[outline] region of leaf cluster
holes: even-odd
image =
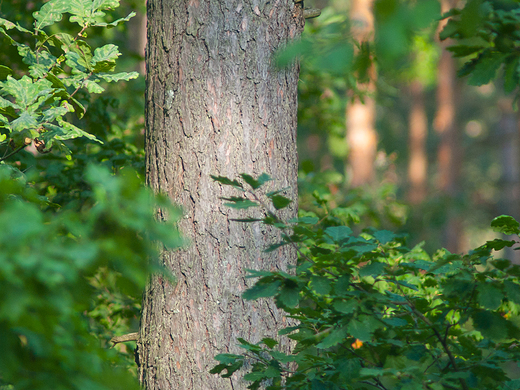
[[[479,86],[490,82],[497,77],[497,71],[504,65],[504,88],[507,93],[514,91],[520,81],[520,5],[517,1],[479,0],[467,1],[463,9],[453,9],[444,15],[444,18],[449,18],[444,28],[439,35],[442,40],[450,38],[457,41],[455,45],[448,47],[454,57],[460,57],[465,59],[465,63],[459,71],[459,76],[468,76],[468,84]]]
[[[249,270],[249,277],[257,279],[256,284],[242,295],[246,300],[273,297],[278,308],[282,309],[298,324],[281,330],[278,335],[286,335],[296,343],[290,354],[276,350],[277,340],[266,338],[256,344],[240,339],[240,346],[246,350],[243,355],[220,354],[215,357],[220,363],[210,372],[228,376],[244,366],[246,359],[253,359],[254,363],[244,378],[252,382],[249,388],[256,389],[263,385],[270,389],[451,389],[520,388],[518,381],[509,379],[503,364],[520,360],[516,341],[520,335],[518,312],[520,301],[520,267],[505,259],[494,258],[491,252],[515,245],[517,241],[496,239],[477,248],[466,255],[452,254],[442,249],[431,258],[420,246],[408,248],[404,238],[386,230],[367,229],[357,236],[348,227],[308,212],[293,221],[282,222],[268,211],[262,222],[281,229],[283,240],[274,246],[293,245],[300,255],[295,273]],[[500,216],[491,224],[497,232],[519,235],[519,224],[512,217]],[[244,189],[240,182],[218,177],[221,183]],[[250,193],[258,189],[251,186]]]
[[[0,378],[18,389],[115,388],[135,388],[134,379],[123,369],[109,363],[118,361],[117,353],[106,349],[92,333],[89,318],[94,318],[100,279],[103,275],[102,269],[110,269],[114,293],[137,297],[144,286],[152,263],[147,260],[157,258],[160,249],[156,242],[161,242],[168,248],[178,247],[181,243],[175,224],[179,213],[165,197],[155,197],[142,184],[136,175],[129,170],[116,178],[104,169],[92,166],[87,169],[86,178],[92,189],[94,207],[83,207],[80,212],[64,208],[56,212],[49,211],[47,199],[38,196],[23,173],[5,164],[0,166],[0,222],[5,228],[0,236],[0,301],[0,339],[4,352],[0,358]],[[156,209],[169,216],[169,221],[158,221],[155,217]],[[107,289],[107,283],[101,289]]]
[[[85,114],[85,107],[77,97],[77,92],[83,90],[89,93],[100,93],[104,91],[102,82],[112,82],[136,78],[138,74],[134,72],[113,73],[115,62],[120,54],[118,48],[112,43],[93,49],[87,42],[87,30],[92,27],[113,27],[131,18],[134,13],[109,23],[105,19],[106,11],[118,6],[119,0],[104,0],[100,1],[86,0],[71,1],[65,0],[51,0],[43,5],[41,9],[33,13],[34,23],[31,29],[22,26],[0,18],[0,35],[15,48],[28,70],[21,75],[19,69],[12,69],[4,65],[0,66],[0,104],[0,144],[11,146],[12,152],[1,157],[1,161],[32,143],[40,153],[48,152],[52,147],[65,151],[70,156],[70,151],[63,141],[79,137],[83,137],[100,142],[97,138],[72,124],[65,116],[73,112],[80,118]],[[69,15],[69,22],[79,25],[76,36],[64,32],[52,33],[49,28],[62,19],[64,15]],[[29,36],[35,44],[31,45],[11,37],[13,31]]]

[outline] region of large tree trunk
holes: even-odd
[[[242,301],[241,294],[252,281],[245,279],[246,269],[286,269],[286,265],[295,261],[295,254],[289,247],[267,254],[261,250],[276,240],[276,233],[259,225],[241,224],[230,219],[245,215],[224,206],[220,197],[237,194],[213,181],[209,175],[222,175],[235,179],[242,171],[257,176],[264,171],[276,179],[271,188],[288,188],[286,195],[295,201],[286,216],[296,215],[297,181],[296,126],[298,69],[296,65],[287,70],[276,70],[270,56],[287,41],[299,36],[304,22],[301,6],[292,0],[148,0],[148,27],[146,121],[147,182],[157,192],[166,193],[185,210],[179,227],[191,243],[181,251],[163,253],[164,264],[177,278],[176,284],[159,275],[153,276],[144,296],[138,352],[140,381],[148,389],[202,389],[245,389],[245,383],[235,376],[227,380],[207,373],[215,363],[214,356],[218,353],[238,352],[236,337],[257,341],[263,337],[276,335],[276,331],[285,320],[272,303],[264,302],[252,303]]]
[[[374,165],[377,149],[377,134],[375,129],[376,107],[374,98],[376,74],[374,65],[369,69],[370,81],[365,85],[358,85],[359,89],[367,93],[363,102],[356,96],[346,108],[346,137],[349,149],[347,171],[352,187],[370,183],[374,177]],[[373,0],[352,0],[350,14],[352,25],[351,31],[354,39],[360,43],[373,40],[374,32],[374,18],[372,10]]]

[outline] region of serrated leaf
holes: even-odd
[[[278,331],[278,335],[285,335],[299,329],[299,327],[297,326],[293,326],[291,327],[287,327]]]
[[[272,281],[274,282],[260,284],[258,283],[244,292],[242,295],[243,298],[247,300],[254,300],[260,298],[270,297],[276,295],[281,285],[281,281]]]
[[[386,230],[381,230],[374,232],[373,235],[380,243],[384,245],[391,241],[395,239],[395,235],[393,232]]]
[[[496,77],[496,73],[499,68],[504,62],[507,54],[498,53],[490,50],[486,50],[473,61],[474,65],[469,75],[468,84],[478,86],[480,86],[488,83]]]
[[[292,200],[280,195],[274,195],[269,198],[273,201],[272,202],[274,207],[278,210],[282,209],[288,206],[292,201]]]
[[[356,319],[352,319],[347,326],[348,333],[355,338],[365,342],[370,340],[372,335],[375,330],[383,326],[375,317],[362,315]]]
[[[229,203],[224,203],[224,207],[225,206],[236,209],[247,209],[253,207],[258,207],[258,204],[248,199],[230,197],[232,198],[221,198],[225,200],[229,200],[233,203],[227,202]]]
[[[299,302],[300,296],[300,292],[297,287],[294,287],[284,286],[281,290],[279,294],[278,298],[283,304],[284,305],[290,308],[293,308],[297,306]]]
[[[222,176],[218,176],[210,175],[210,176],[213,180],[218,182],[222,184],[223,185],[229,185],[238,188],[242,189],[243,188],[242,184],[235,180],[230,180],[229,178]]]
[[[301,217],[297,219],[297,222],[305,224],[309,224],[313,225],[318,223],[319,219],[318,217],[313,217],[307,216],[305,217]]]
[[[497,288],[490,283],[480,283],[477,287],[479,304],[485,308],[492,310],[496,310],[500,305],[504,296],[501,290]]]
[[[517,304],[520,304],[520,287],[518,284],[511,281],[506,280],[505,282],[504,280],[504,285],[505,291],[507,298]]]
[[[333,306],[333,308],[341,313],[346,314],[350,314],[354,312],[357,309],[358,305],[357,301],[354,299],[352,299],[347,301],[341,300],[334,301]]]
[[[368,264],[359,270],[359,275],[363,277],[368,276],[375,276],[383,274],[386,266],[386,264],[378,262],[373,262],[373,261]]]
[[[345,326],[338,328],[335,329],[326,337],[319,343],[316,346],[316,348],[325,349],[332,347],[344,341],[348,334],[347,329]]]
[[[266,346],[272,349],[273,348],[278,344],[278,341],[275,340],[271,338],[263,338],[262,341]]]
[[[213,358],[223,364],[233,364],[236,360],[240,360],[245,358],[241,355],[225,353],[223,354],[218,354]]]
[[[395,317],[391,318],[384,318],[381,320],[391,326],[395,327],[399,327],[407,325],[408,323],[407,321],[401,318],[398,318]]]
[[[280,371],[273,366],[268,366],[265,371],[254,371],[245,375],[244,374],[244,379],[250,381],[256,381],[268,378],[275,378],[280,376]]]
[[[260,182],[255,179],[251,176],[247,174],[244,173],[240,174],[240,175],[245,182],[250,185],[252,189],[256,189],[260,187],[261,186]]]
[[[319,294],[324,295],[330,294],[329,293],[331,289],[331,280],[323,276],[317,276],[315,275],[311,277],[311,284],[312,288]]]
[[[508,321],[499,314],[487,311],[479,311],[471,315],[475,328],[482,333],[483,336],[492,340],[499,341],[504,339],[508,337]]]
[[[333,226],[331,227],[326,227],[325,232],[335,243],[339,243],[343,240],[347,238],[352,234],[352,230],[349,227],[345,226]]]
[[[507,235],[516,234],[520,234],[520,225],[513,217],[505,215],[501,215],[493,219],[491,226],[495,232],[503,233]]]
[[[519,81],[519,74],[520,58],[516,57],[512,60],[511,60],[506,64],[504,74],[504,89],[506,93],[510,93],[518,87]]]

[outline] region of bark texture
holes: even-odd
[[[259,225],[243,224],[230,220],[246,214],[225,207],[220,197],[238,194],[213,182],[209,175],[221,175],[236,179],[242,171],[255,176],[265,172],[276,179],[271,188],[288,188],[285,195],[295,200],[286,216],[294,216],[296,212],[297,188],[296,122],[298,69],[296,65],[287,70],[278,70],[273,67],[271,54],[289,40],[299,36],[304,24],[301,5],[289,0],[148,0],[148,25],[146,119],[147,182],[155,191],[166,193],[184,209],[184,217],[180,223],[181,232],[190,240],[190,245],[180,251],[164,253],[163,262],[176,276],[177,284],[158,276],[153,277],[144,296],[138,353],[140,379],[146,389],[245,389],[245,383],[239,378],[222,379],[208,372],[217,363],[213,358],[218,353],[238,352],[236,337],[256,341],[267,336],[276,336],[276,331],[285,320],[272,303],[264,302],[251,303],[241,300],[241,294],[252,281],[245,278],[246,269],[285,269],[287,264],[295,262],[295,253],[288,248],[268,254],[261,252],[267,245],[277,240],[276,234]]]

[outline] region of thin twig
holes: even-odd
[[[5,160],[17,153],[23,149],[28,145],[24,144],[16,149],[10,153],[6,155],[3,156],[5,157],[0,158],[0,162]]]

